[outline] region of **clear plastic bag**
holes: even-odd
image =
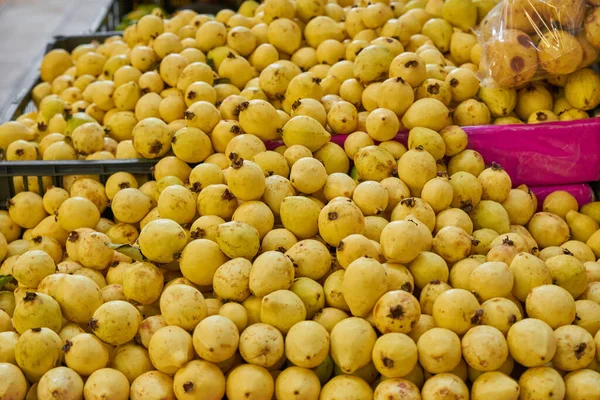
[[[481,65],[485,83],[505,87],[516,87],[533,80],[545,78],[549,76],[570,74],[578,69],[589,66],[598,60],[600,52],[600,9],[592,6],[600,6],[600,0],[532,0],[505,0],[498,4],[481,23],[477,32],[482,46]]]

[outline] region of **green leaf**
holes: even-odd
[[[14,278],[12,275],[8,274],[9,275],[0,275],[0,290],[7,284],[12,282],[16,280]]]
[[[107,246],[112,249],[131,258],[136,261],[140,262],[146,260],[141,251],[139,247],[134,246],[127,244],[117,244],[107,243]]]

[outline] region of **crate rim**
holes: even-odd
[[[109,175],[119,171],[128,172],[136,174],[141,173],[151,173],[153,167],[160,159],[112,159],[108,160],[68,160],[48,161],[44,160],[26,161],[0,161],[0,178],[32,176],[54,176],[77,175]]]

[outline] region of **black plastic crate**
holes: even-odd
[[[8,161],[0,162],[0,208],[4,209],[8,199],[15,195],[14,178],[22,177],[24,190],[28,190],[28,177],[37,177],[38,187],[43,188],[43,177],[51,177],[53,186],[62,186],[63,177],[69,175],[99,175],[103,184],[111,174],[122,171],[134,174],[141,174],[152,175],[152,168],[158,160],[134,159],[118,159],[120,160],[46,161],[30,161],[22,162]],[[36,66],[25,79],[23,86],[16,98],[7,108],[0,119],[0,123],[15,119],[25,113],[36,109],[30,96],[33,89],[40,81],[38,65]],[[71,51],[79,45],[89,43],[93,41],[103,42],[108,37],[120,34],[120,32],[107,31],[105,32],[72,36],[57,36],[46,46],[46,53],[53,49],[59,48]]]
[[[120,23],[124,15],[131,11],[133,6],[132,2],[125,1],[121,0],[114,0],[107,8],[103,15],[102,19],[97,26],[95,30],[99,32],[115,31]]]
[[[43,177],[51,177],[53,186],[62,187],[63,176],[74,175],[94,175],[100,177],[100,181],[104,184],[109,176],[117,172],[126,172],[138,175],[146,175],[152,179],[152,169],[159,160],[135,159],[120,159],[115,160],[71,161],[52,161],[0,162],[0,209],[6,209],[6,202],[16,194],[13,178],[22,177],[24,190],[28,191],[28,177],[37,177],[38,187],[43,188]]]
[[[17,94],[16,99],[7,106],[0,116],[0,124],[10,120],[14,120],[22,114],[35,110],[35,106],[33,103],[31,93],[34,87],[41,82],[39,75],[39,65],[36,65],[25,78],[22,87]],[[93,41],[103,42],[106,38],[116,35],[121,35],[123,32],[108,31],[102,32],[72,36],[56,36],[47,44],[45,54],[54,49],[64,49],[70,52],[79,45],[90,43]]]
[[[223,9],[237,9],[244,0],[140,0],[114,0],[107,9],[103,18],[98,26],[97,31],[116,31],[126,15],[137,7],[142,5],[159,7],[170,14],[183,9],[191,9],[201,14],[215,14]]]

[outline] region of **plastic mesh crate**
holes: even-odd
[[[24,80],[23,86],[19,91],[15,100],[9,104],[0,117],[0,124],[10,120],[14,120],[22,114],[35,110],[35,106],[32,101],[32,90],[41,81],[39,75],[39,67],[37,64],[34,69],[30,72]],[[120,35],[121,32],[108,31],[104,32],[94,33],[74,36],[55,36],[52,41],[46,46],[45,54],[51,50],[56,49],[64,49],[70,52],[79,45],[90,43],[94,41],[103,42],[105,39],[114,35]]]
[[[132,5],[127,4],[131,2],[115,0],[107,7],[105,14],[99,24],[95,30],[99,32],[111,31],[115,31],[120,23],[124,15],[130,11]]]
[[[31,183],[43,188],[43,179],[50,177],[54,186],[62,186],[63,176],[74,175],[98,175],[103,183],[111,174],[122,171],[134,174],[145,174],[151,176],[152,168],[158,160],[134,159],[120,159],[118,160],[84,161],[34,161],[20,162],[8,161],[0,162],[0,208],[5,209],[7,200],[16,194],[15,182],[22,183],[24,190],[28,190]],[[32,89],[40,82],[38,66],[26,77],[26,80],[17,97],[7,108],[0,119],[0,123],[15,119],[25,113],[35,110],[31,95]],[[109,37],[121,33],[109,31],[105,32],[74,36],[57,36],[47,45],[46,52],[58,48],[71,51],[79,45],[96,41],[101,42]]]
[[[35,177],[37,184],[40,188],[44,188],[43,177],[51,177],[53,186],[62,186],[64,176],[75,175],[86,175],[99,176],[100,180],[104,185],[109,176],[117,172],[128,172],[132,174],[152,176],[152,169],[158,160],[134,159],[122,159],[124,160],[78,161],[41,161],[19,162],[0,162],[0,209],[6,209],[7,201],[16,194],[15,185],[15,178],[21,177],[25,191],[29,190],[29,177]]]

